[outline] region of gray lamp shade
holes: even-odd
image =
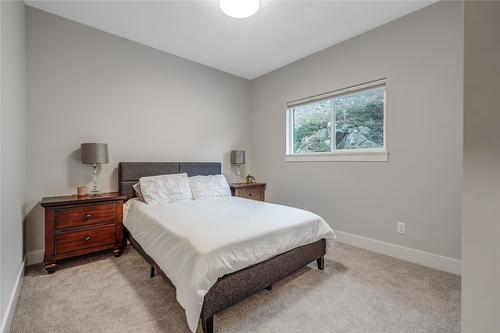
[[[83,164],[99,164],[108,163],[108,145],[105,143],[81,143],[81,156]]]
[[[231,163],[234,164],[238,165],[245,164],[245,151],[243,150],[232,150],[231,153]]]

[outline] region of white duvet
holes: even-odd
[[[220,277],[265,260],[294,248],[314,242],[322,238],[326,239],[327,249],[331,248],[335,235],[327,223],[320,217],[310,212],[294,208],[235,197],[221,197],[208,199],[181,201],[167,204],[149,205],[136,199],[130,200],[126,203],[124,225],[147,253],[154,259],[176,287],[177,299],[179,303],[185,310],[189,329],[196,331],[205,295]]]

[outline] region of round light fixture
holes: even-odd
[[[255,14],[259,10],[260,4],[260,0],[220,0],[219,3],[221,11],[227,15],[233,18],[237,18],[239,19],[243,18],[247,18]]]

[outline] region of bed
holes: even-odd
[[[333,232],[322,219],[305,224],[306,220],[316,217],[312,213],[287,207],[232,197],[192,200],[164,205],[150,206],[137,200],[132,186],[142,177],[167,174],[186,173],[190,176],[221,174],[221,163],[147,162],[121,162],[118,169],[120,193],[128,198],[124,231],[126,240],[151,264],[151,274],[158,272],[177,289],[177,300],[185,309],[189,328],[194,332],[201,318],[203,333],[213,333],[213,315],[263,289],[270,289],[274,283],[316,260],[319,270],[324,268],[324,254],[334,238]],[[245,212],[259,212],[253,220]],[[297,237],[285,237],[289,234],[301,235]]]

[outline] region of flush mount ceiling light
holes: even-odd
[[[227,15],[233,18],[239,18],[237,19],[247,18],[255,14],[259,10],[260,4],[260,0],[220,0],[219,3],[221,11]]]

